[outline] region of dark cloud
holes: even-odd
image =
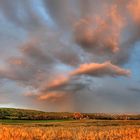
[[[129,91],[140,93],[140,88],[136,87],[129,87],[128,90],[131,90]]]
[[[29,42],[25,43],[21,49],[22,52],[25,58],[28,59],[28,60],[33,62],[33,61],[38,64],[50,64],[56,61],[54,60],[55,58],[48,53],[46,51],[45,53],[41,50],[40,41],[34,40],[30,40]]]

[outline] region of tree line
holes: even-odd
[[[73,113],[67,112],[47,112],[31,110],[19,109],[3,108],[1,109],[0,107],[0,119],[4,119],[21,120],[70,120],[83,119],[87,119],[104,120],[140,120],[140,116],[139,114],[133,115],[135,114],[116,114],[98,113],[83,113],[77,112]]]

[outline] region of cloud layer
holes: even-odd
[[[135,0],[129,1],[125,0],[119,1],[115,0],[115,1],[108,0],[103,2],[99,0],[87,0],[86,5],[84,0],[70,0],[72,1],[60,0],[57,3],[55,0],[25,1],[20,1],[16,0],[12,4],[10,0],[0,0],[0,37],[1,52],[0,59],[0,79],[1,85],[6,85],[0,92],[0,97],[3,98],[3,102],[17,103],[20,106],[27,106],[32,108],[36,108],[49,111],[85,111],[89,112],[96,111],[112,111],[115,109],[118,111],[129,111],[130,108],[137,110],[138,102],[132,107],[128,105],[129,101],[133,104],[136,99],[135,97],[130,97],[134,87],[128,88],[131,83],[137,83],[136,78],[139,75],[133,73],[137,68],[135,57],[137,56],[134,51],[140,39],[140,20],[138,12],[140,9],[140,4],[139,0]],[[13,89],[18,92],[14,93],[10,91]],[[116,103],[116,97],[120,103]],[[15,98],[11,97],[13,95],[17,95]],[[22,102],[19,101],[23,98]]]

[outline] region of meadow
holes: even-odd
[[[80,113],[58,112],[45,112],[32,110],[16,109],[5,108],[1,108],[0,111],[0,140],[140,140],[140,115],[138,114],[114,114],[94,113]]]

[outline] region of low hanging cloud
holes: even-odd
[[[40,100],[44,100],[53,102],[57,102],[59,100],[65,100],[68,94],[64,93],[60,93],[56,92],[57,93],[53,92],[50,92],[50,93],[39,95],[38,99]]]
[[[57,77],[53,80],[49,82],[48,82],[47,86],[42,90],[42,92],[46,91],[45,92],[52,90],[67,90],[68,89],[72,91],[76,91],[76,89],[72,86],[74,86],[78,87],[78,83],[80,87],[84,87],[85,88],[83,83],[81,81],[77,81],[77,76],[81,76],[83,75],[90,76],[94,78],[94,77],[98,77],[100,78],[106,76],[116,77],[117,76],[128,76],[130,75],[130,71],[125,69],[123,69],[117,66],[112,64],[109,62],[105,62],[103,63],[94,63],[84,64],[80,65],[80,67],[74,70],[67,74],[67,76],[62,76],[62,75]],[[86,79],[85,76],[84,78]],[[86,83],[85,84],[86,86]],[[79,89],[80,91],[80,88]]]
[[[65,105],[67,105],[67,103],[71,104],[71,102],[73,102],[76,97],[80,92],[81,91],[88,91],[88,89],[91,93],[93,89],[90,89],[90,84],[93,83],[92,79],[94,79],[96,77],[101,78],[105,76],[109,76],[113,77],[120,76],[129,76],[131,71],[123,69],[117,66],[110,63],[111,62],[106,62],[104,63],[99,63],[83,64],[78,68],[72,71],[66,75],[62,75],[58,76],[51,81],[48,82],[46,86],[45,86],[36,93],[25,95],[29,97],[34,97],[40,101],[45,101],[48,103],[52,104],[57,105],[63,102],[65,102]],[[89,76],[93,78],[89,79],[86,77]]]
[[[43,100],[55,100],[63,98],[66,96],[69,96],[69,94],[74,95],[69,92],[74,92],[82,90],[87,88],[87,82],[83,83],[82,81],[85,81],[81,78],[83,77],[79,77],[80,80],[77,80],[77,76],[84,75],[92,76],[93,78],[96,77],[101,77],[99,78],[106,76],[116,77],[117,76],[129,76],[131,71],[123,69],[117,66],[110,63],[111,62],[106,62],[104,63],[97,63],[83,64],[78,68],[72,71],[66,75],[62,75],[58,76],[54,79],[48,82],[47,85],[38,91],[37,92],[36,94],[26,94],[26,96],[36,96],[38,99]],[[86,79],[86,77],[83,78]]]
[[[65,91],[47,91],[49,92],[36,93],[38,94],[33,93],[29,93],[25,94],[25,97],[32,99],[36,99],[35,100],[37,103],[40,102],[43,104],[43,108],[45,106],[48,106],[52,108],[52,110],[56,109],[60,111],[65,111],[69,110],[70,111],[74,111],[73,104],[74,106],[73,94],[64,92]]]

